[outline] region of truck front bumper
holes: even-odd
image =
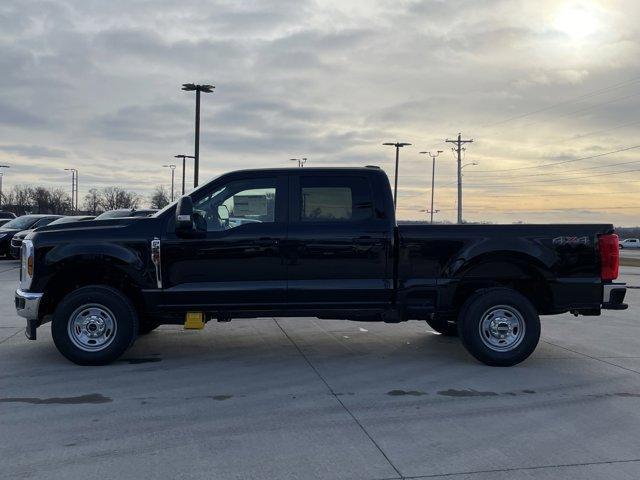
[[[602,309],[619,310],[624,310],[628,308],[628,305],[623,302],[626,294],[626,284],[622,283],[617,284],[613,283],[603,285],[603,290]]]
[[[36,331],[38,324],[38,314],[40,302],[43,295],[42,293],[26,292],[18,288],[15,293],[15,304],[17,313],[28,321],[27,322],[25,333],[28,339],[35,340],[36,338]]]

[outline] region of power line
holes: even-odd
[[[640,169],[632,169],[628,170],[613,172],[603,173],[563,179],[547,180],[532,180],[525,182],[510,183],[506,185],[504,184],[496,184],[492,185],[484,184],[471,184],[467,186],[484,186],[509,187],[519,185],[530,185],[531,183],[540,182],[551,183],[564,182],[584,179],[587,178],[601,177],[626,173],[639,172]]]
[[[573,111],[558,115],[554,118],[560,118],[569,117],[577,113],[588,111],[601,106],[606,105],[630,98],[640,95],[640,92],[636,92],[629,95],[618,97],[602,102],[592,105],[587,106]],[[545,120],[541,119],[523,125],[523,129],[540,123]]]
[[[637,189],[632,191],[606,192],[573,193],[547,194],[546,192],[543,197],[556,197],[579,196],[593,196],[610,195],[633,194],[638,194]],[[540,197],[540,194],[509,194],[507,195],[483,195],[483,198],[509,198],[532,197]]]
[[[632,84],[640,82],[640,77],[637,77],[630,80],[617,84],[590,92],[553,104],[549,106],[510,117],[496,122],[486,124],[480,127],[483,128],[499,125],[515,120],[527,117],[535,114],[544,112],[560,106],[572,103],[576,101],[596,96],[615,90],[619,89]]]
[[[557,175],[561,175],[569,173],[578,173],[582,172],[586,170],[592,170],[612,167],[631,164],[640,163],[640,160],[634,160],[632,161],[615,163],[613,164],[602,165],[591,167],[587,167],[579,169],[567,170],[563,171],[553,172],[526,174],[518,174],[514,176],[507,177],[499,174],[493,175],[485,175],[481,178],[494,177],[500,177],[506,179],[516,178],[531,177],[540,176]]]
[[[579,158],[555,162],[548,163],[546,164],[529,166],[504,169],[486,170],[476,170],[475,173],[491,173],[495,172],[516,171],[535,168],[540,168],[550,166],[563,164],[587,160],[630,150],[640,148],[640,145],[636,145],[627,147],[616,150],[593,155]]]
[[[609,128],[590,132],[573,137],[562,140],[558,143],[564,143],[569,141],[573,141],[577,140],[591,136],[600,134],[605,133],[629,126],[640,124],[640,121],[636,120],[618,125],[614,127]]]
[[[588,210],[595,210],[604,211],[608,210],[629,209],[640,209],[640,205],[634,206],[622,206],[604,207],[601,205],[597,206],[585,206],[562,208],[552,208],[530,209],[502,209],[495,207],[490,207],[494,210],[505,212],[526,212],[549,211],[565,211]],[[487,207],[485,206],[468,207],[469,210],[474,211],[485,211]]]

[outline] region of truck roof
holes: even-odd
[[[300,173],[301,169],[304,172],[325,172],[338,171],[342,173],[352,173],[375,172],[383,172],[383,170],[378,166],[369,165],[371,166],[357,167],[302,167],[304,168],[296,167],[270,168],[257,168],[236,170],[228,172],[222,175],[241,173],[242,172],[258,172],[265,173],[269,172],[278,173]]]

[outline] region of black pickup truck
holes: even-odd
[[[396,225],[392,195],[387,176],[378,167],[247,170],[226,174],[211,181],[148,218],[102,220],[42,227],[28,236],[22,245],[20,284],[15,296],[17,312],[27,319],[26,336],[35,340],[37,327],[51,320],[54,344],[65,357],[79,364],[106,364],[118,358],[138,337],[162,324],[184,324],[186,328],[202,328],[207,321],[272,316],[310,316],[329,319],[395,322],[423,320],[443,335],[458,335],[472,356],[489,365],[506,366],[521,362],[534,351],[540,336],[539,316],[568,312],[585,315],[599,315],[602,309],[624,309],[625,284],[612,283],[618,276],[618,238],[610,224],[532,225]]]

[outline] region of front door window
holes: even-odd
[[[194,203],[194,219],[201,229],[209,231],[221,231],[233,229],[245,224],[254,223],[275,223],[275,206],[277,191],[275,178],[259,178],[255,179],[232,181]]]

